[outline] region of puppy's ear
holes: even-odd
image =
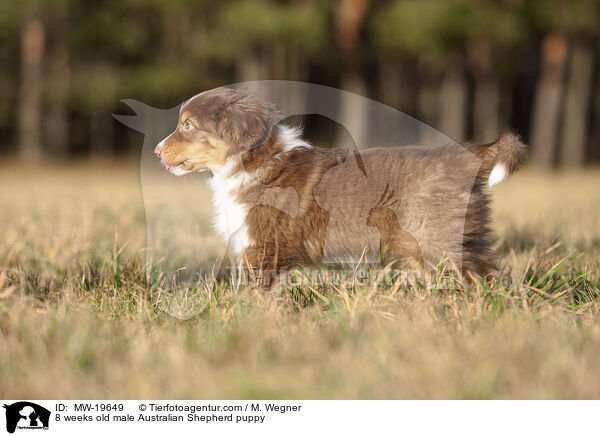
[[[273,128],[282,118],[278,111],[272,105],[262,102],[251,94],[238,91],[232,97],[219,112],[216,119],[217,133],[225,140],[231,144],[235,144],[244,150],[248,150],[258,147],[264,143],[269,137]]]

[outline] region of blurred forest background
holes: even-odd
[[[533,147],[533,164],[543,168],[580,166],[600,160],[600,0],[262,0],[252,1],[230,0],[2,0],[0,10],[0,152],[31,160],[140,155],[141,138],[111,118],[111,114],[128,112],[119,100],[126,97],[166,109],[205,89],[247,80],[280,79],[306,81],[340,88],[378,100],[419,119],[457,140],[491,141],[509,125],[519,131]]]

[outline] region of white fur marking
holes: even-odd
[[[226,165],[223,171],[214,174],[209,184],[213,191],[213,203],[215,210],[214,225],[215,229],[224,241],[231,241],[235,254],[238,255],[250,244],[245,223],[247,212],[246,208],[235,200],[235,196],[240,190],[242,186],[250,180],[250,178],[247,173],[243,172],[238,173],[230,177],[228,174],[230,169]]]
[[[504,164],[499,163],[494,166],[489,176],[488,183],[489,188],[499,184],[506,180],[508,176],[508,170]]]
[[[169,169],[170,172],[176,176],[182,176],[191,172],[192,171],[184,169],[182,168],[177,167]]]
[[[312,146],[301,138],[302,131],[302,127],[290,127],[282,124],[278,124],[277,127],[279,130],[280,138],[284,153],[298,147],[312,148]]]

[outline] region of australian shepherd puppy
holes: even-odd
[[[505,133],[495,143],[483,145],[449,143],[438,147],[405,146],[367,149],[361,152],[313,147],[301,139],[299,130],[280,124],[281,117],[272,106],[257,99],[250,93],[224,88],[218,88],[197,95],[182,105],[176,130],[156,146],[155,153],[169,171],[178,176],[194,171],[210,170],[213,174],[210,185],[214,193],[215,225],[218,232],[232,247],[239,266],[256,277],[256,270],[276,274],[293,266],[383,260],[408,262],[429,270],[445,259],[460,274],[470,279],[480,279],[496,275],[496,262],[487,240],[489,213],[487,188],[501,182],[518,169],[525,157],[525,147],[514,133]]]

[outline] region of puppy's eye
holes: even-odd
[[[186,120],[183,125],[184,130],[190,130],[194,127],[193,126],[189,120]]]

